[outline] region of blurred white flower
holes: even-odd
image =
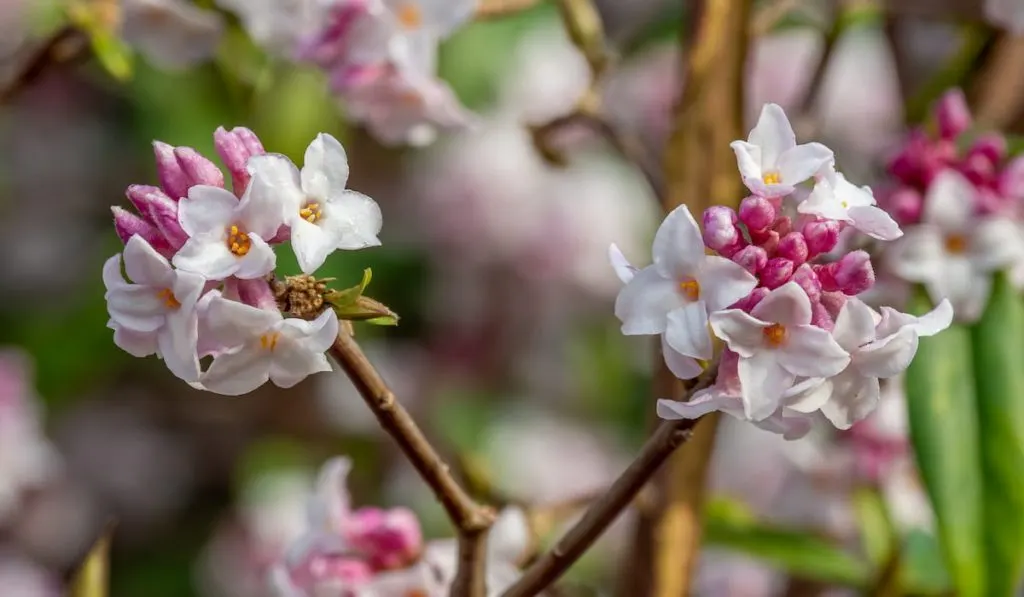
[[[1024,4],[1017,0],[985,0],[984,6],[987,19],[993,23],[1005,28],[1012,33],[1019,35],[1024,33]]]
[[[13,597],[57,597],[63,593],[59,575],[15,554],[7,553],[0,553],[0,587],[3,587],[4,593]]]
[[[200,8],[184,0],[122,0],[122,13],[121,35],[126,42],[139,50],[156,66],[167,69],[182,69],[196,64],[211,57],[220,41],[223,30],[223,20],[218,13]]]

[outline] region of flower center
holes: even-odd
[[[763,173],[763,182],[766,184],[781,184],[781,174],[777,171],[771,171]]]
[[[841,200],[841,205],[844,209],[848,209],[849,207],[848,201],[844,200],[842,202]]]
[[[238,225],[231,225],[228,229],[227,245],[231,253],[239,257],[244,256],[248,253],[251,247],[251,242],[247,233],[242,230]]]
[[[260,344],[262,349],[272,351],[276,348],[280,335],[278,332],[270,332],[260,336]]]
[[[171,289],[163,289],[156,294],[164,303],[167,308],[174,310],[178,310],[181,306],[180,302],[176,299]]]
[[[420,589],[413,589],[405,592],[405,597],[428,597],[426,592]]]
[[[680,291],[684,297],[685,297],[690,301],[697,301],[700,296],[700,285],[695,279],[691,279],[683,281],[679,285]]]
[[[305,220],[310,223],[315,223],[322,218],[322,212],[319,203],[315,202],[309,202],[307,205],[299,210],[299,215]]]
[[[962,253],[966,250],[967,242],[965,236],[958,234],[951,234],[945,238],[945,246],[948,252],[954,254],[958,254]]]
[[[416,3],[412,2],[407,2],[399,6],[396,12],[396,17],[401,26],[410,30],[420,28],[423,22],[423,16],[422,11]]]
[[[774,323],[763,329],[763,335],[767,344],[772,347],[777,347],[784,343],[787,337],[787,329],[781,324]]]

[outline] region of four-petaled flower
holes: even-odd
[[[811,214],[824,218],[848,223],[861,232],[876,239],[889,241],[900,237],[903,233],[896,222],[883,210],[876,206],[876,201],[869,187],[858,187],[847,180],[843,175],[835,170],[830,163],[816,183],[807,199],[797,205],[798,213]]]
[[[963,176],[953,170],[946,170],[937,175],[929,188],[925,201],[921,224],[908,228],[889,254],[889,264],[894,273],[907,280],[924,284],[933,302],[949,299],[958,318],[969,322],[980,316],[990,293],[992,272],[1013,266],[1024,252],[1019,227],[1011,220],[1002,216],[975,216],[975,189]]]
[[[824,378],[836,375],[850,363],[850,357],[826,330],[811,325],[812,315],[811,305],[807,295],[795,282],[789,282],[769,293],[749,314],[738,309],[731,309],[711,314],[710,321],[712,329],[739,356],[738,371],[745,414],[747,418],[757,421],[770,417],[781,405],[785,392],[792,387],[797,377]]]
[[[172,373],[185,381],[194,383],[199,377],[199,364],[196,350],[198,317],[196,306],[206,280],[200,275],[172,268],[169,262],[140,236],[136,235],[128,240],[124,252],[124,267],[132,283],[125,282],[121,272],[121,255],[112,256],[104,265],[103,273],[108,311],[111,318],[109,326],[114,329],[114,343],[137,358],[159,353]]]
[[[622,332],[627,335],[643,335],[664,334],[665,343],[690,361],[680,361],[675,368],[687,378],[699,375],[701,368],[697,361],[712,358],[712,344],[708,329],[708,314],[728,307],[749,294],[757,284],[756,278],[738,264],[719,256],[705,255],[701,233],[696,222],[686,206],[680,206],[667,216],[657,232],[653,246],[653,264],[637,271],[618,295],[615,306],[615,314],[622,322]]]
[[[781,197],[791,194],[797,185],[809,179],[834,159],[833,151],[819,143],[796,144],[796,136],[782,108],[775,104],[768,103],[763,107],[757,125],[751,130],[747,141],[735,141],[730,144],[736,155],[739,169],[744,183],[753,194],[769,198]]]
[[[307,148],[301,173],[292,162],[282,155],[270,154],[250,158],[249,165],[251,180],[248,194],[250,200],[262,205],[278,202],[282,207],[282,219],[290,229],[291,243],[300,267],[304,273],[311,274],[323,264],[329,254],[337,249],[360,249],[381,244],[377,236],[382,226],[382,216],[378,205],[370,198],[358,192],[346,189],[349,167],[345,150],[335,138],[321,133]]]
[[[200,380],[203,387],[211,391],[227,395],[239,395],[251,392],[269,380],[279,387],[286,388],[294,386],[309,375],[330,370],[330,365],[324,353],[335,341],[338,331],[338,321],[333,309],[327,309],[313,321],[282,317],[281,313],[257,308],[216,296],[209,303],[204,314],[205,326],[221,345],[234,347],[217,355]]]

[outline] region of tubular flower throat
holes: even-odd
[[[772,324],[763,329],[763,333],[766,343],[772,347],[777,347],[783,344],[787,337],[787,331],[784,325],[776,323],[777,324]]]
[[[238,225],[231,225],[228,229],[227,245],[232,253],[239,257],[244,256],[248,253],[251,247],[251,242],[247,233],[242,230]]]
[[[300,217],[310,223],[315,223],[322,218],[322,211],[318,202],[309,202],[304,207],[299,210]]]
[[[683,281],[679,284],[680,292],[690,301],[697,301],[700,297],[700,293],[701,289],[698,281],[693,279]]]

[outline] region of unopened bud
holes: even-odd
[[[1000,164],[1007,154],[1007,144],[1006,139],[1002,134],[996,133],[988,133],[979,136],[972,144],[967,153],[967,157],[978,156],[983,157],[994,165]]]
[[[115,206],[111,208],[114,220],[115,231],[124,244],[134,236],[138,235],[148,242],[152,247],[164,256],[171,256],[174,252],[167,242],[154,225],[144,220],[139,216],[119,207]]]
[[[792,220],[787,216],[782,216],[777,218],[772,227],[773,231],[777,232],[780,237],[782,237],[790,233],[793,229]]]
[[[239,301],[248,305],[276,313],[280,311],[275,295],[268,281],[264,279],[250,279],[246,280],[240,279],[234,284],[234,288],[237,293]]]
[[[157,173],[161,188],[172,200],[178,200],[187,196],[190,184],[188,175],[184,172],[175,155],[173,146],[159,141],[154,141],[153,146],[157,167]]]
[[[832,251],[835,247],[838,241],[840,224],[833,220],[817,220],[808,222],[802,227],[802,232],[808,251],[808,259]]]
[[[822,290],[821,283],[810,265],[805,263],[799,266],[794,272],[792,276],[792,280],[803,289],[812,303],[816,303],[820,301]]]
[[[158,187],[143,185],[130,185],[126,191],[126,195],[138,211],[141,216],[154,226],[165,239],[171,248],[176,250],[182,247],[188,239],[188,236],[181,227],[178,216],[178,203],[170,198]]]
[[[830,314],[827,308],[819,302],[812,304],[812,317],[811,324],[830,332],[834,329],[835,324],[834,319]]]
[[[837,318],[842,309],[845,305],[848,299],[846,295],[840,292],[823,292],[820,297],[819,304],[825,308],[827,312],[833,320]]]
[[[768,261],[760,273],[760,279],[763,286],[769,289],[774,289],[781,286],[790,280],[795,269],[792,261],[784,258],[773,258]]]
[[[762,247],[750,245],[741,249],[732,255],[731,259],[736,263],[742,266],[750,273],[755,275],[764,268],[768,260],[767,253]]]
[[[1018,200],[1024,199],[1024,156],[1014,158],[1008,162],[999,175],[998,186],[1000,193],[1005,196]]]
[[[762,287],[756,287],[750,294],[733,304],[730,308],[739,309],[749,313],[750,311],[766,297],[769,292],[769,289]]]
[[[778,256],[789,260],[798,266],[802,264],[808,259],[809,251],[805,238],[800,232],[790,232],[780,239],[776,251]]]
[[[262,155],[266,153],[261,142],[254,132],[247,128],[237,127],[229,131],[220,126],[214,133],[215,149],[230,173],[232,178],[232,187],[235,194],[240,197],[244,194],[251,176],[247,169],[247,163],[249,158],[255,155]]]
[[[744,242],[739,230],[736,226],[737,218],[736,213],[730,208],[722,206],[714,206],[705,210],[703,217],[704,230],[703,238],[707,247],[726,257],[730,257],[743,246]]]
[[[920,219],[923,209],[923,198],[919,191],[911,187],[901,187],[891,193],[885,201],[887,209],[898,223],[906,225],[911,224],[916,224]]]
[[[739,220],[743,222],[750,231],[759,231],[768,229],[774,223],[776,216],[776,210],[769,200],[756,196],[749,196],[741,202],[739,210]]]
[[[411,511],[403,508],[396,508],[386,511],[378,508],[368,507],[355,510],[347,520],[345,531],[346,539],[358,550],[367,555],[371,565],[377,569],[395,569],[404,567],[417,559],[422,551],[423,541],[419,521]]]
[[[824,290],[829,292],[838,291],[849,296],[854,296],[869,289],[873,286],[875,276],[869,255],[865,251],[859,250],[843,256],[839,261],[814,268]]]
[[[940,136],[944,139],[954,139],[962,133],[969,129],[972,123],[972,116],[963,92],[959,89],[952,89],[943,94],[936,103],[935,112]]]
[[[182,170],[188,178],[189,186],[204,185],[224,187],[224,176],[220,169],[211,161],[192,148],[188,147],[176,147],[173,152]]]

